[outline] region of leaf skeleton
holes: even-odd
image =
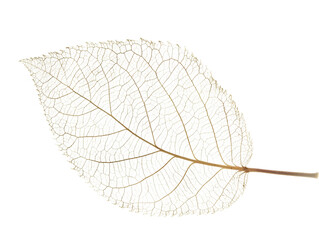
[[[213,78],[209,70],[195,57],[185,49],[177,45],[164,42],[153,42],[142,39],[135,41],[110,41],[99,43],[88,43],[82,46],[70,47],[58,52],[54,52],[38,57],[21,60],[32,76],[47,120],[60,148],[79,173],[84,178],[100,193],[113,203],[133,211],[156,215],[177,215],[213,213],[229,206],[237,200],[244,190],[249,172],[254,172],[318,178],[318,173],[290,172],[252,168],[246,167],[252,156],[252,142],[243,117],[232,98]]]

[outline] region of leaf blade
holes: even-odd
[[[39,93],[41,102],[50,125],[64,153],[69,156],[76,169],[99,191],[113,202],[136,211],[159,215],[214,212],[230,205],[240,196],[246,183],[246,173],[236,171],[236,167],[246,166],[251,156],[251,142],[242,117],[231,98],[223,89],[219,87],[206,68],[194,57],[185,50],[176,45],[144,41],[128,41],[124,42],[109,42],[69,48],[59,53],[52,53],[47,56],[22,61],[31,73]]]

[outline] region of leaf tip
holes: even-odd
[[[25,59],[21,59],[17,62],[24,64],[25,66],[29,61],[29,59],[27,58],[23,58]]]

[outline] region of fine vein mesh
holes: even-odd
[[[114,203],[133,210],[154,215],[197,214],[213,212],[229,206],[240,196],[246,186],[247,173],[195,163],[196,160],[217,164],[235,166],[246,166],[252,155],[252,144],[243,119],[230,95],[218,85],[209,72],[192,54],[177,45],[160,42],[154,43],[142,39],[138,41],[128,40],[124,42],[112,41],[73,47],[41,57],[21,60],[31,73],[36,86],[48,121],[61,149],[69,158],[75,169],[99,192]],[[194,160],[189,162],[179,156]]]

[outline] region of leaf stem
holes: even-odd
[[[247,172],[258,172],[272,174],[283,175],[294,176],[303,177],[314,178],[318,178],[318,172],[314,173],[295,172],[285,171],[271,170],[255,168],[244,168],[244,171]]]

